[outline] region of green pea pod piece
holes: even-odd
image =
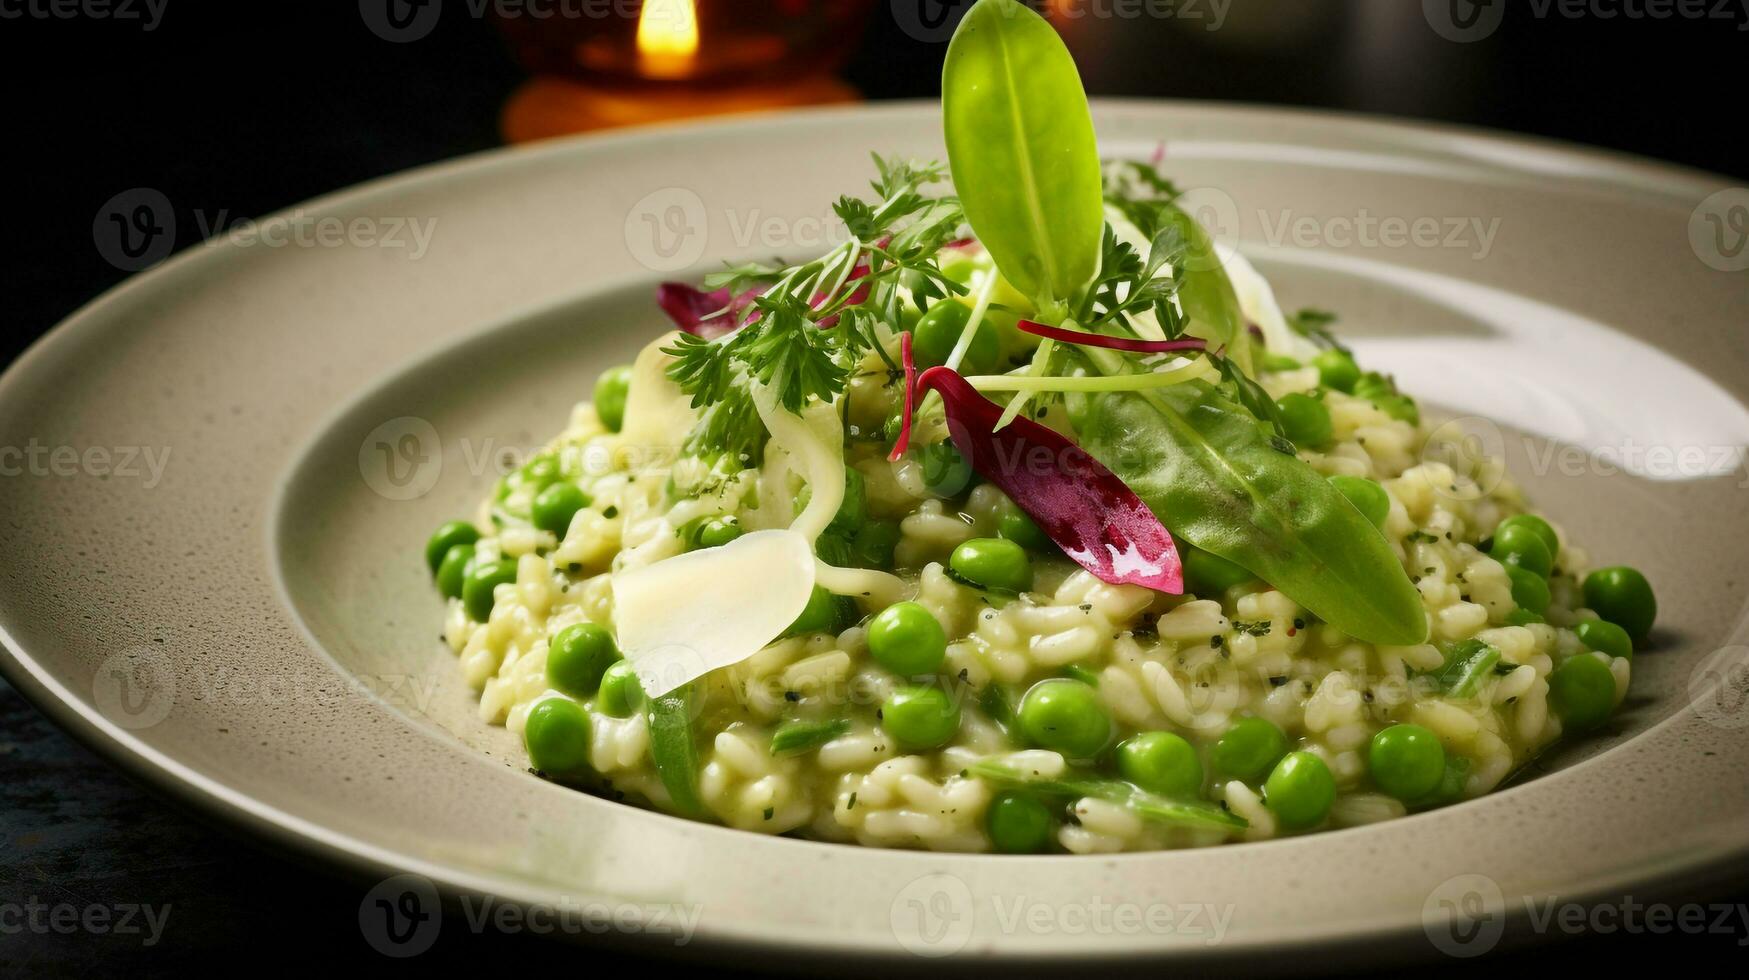
[[[1433,674],[1442,691],[1454,699],[1467,699],[1475,696],[1482,681],[1493,672],[1501,657],[1499,650],[1479,640],[1469,639],[1455,645],[1446,652],[1444,664]]]
[[[1414,645],[1426,641],[1429,629],[1420,597],[1382,533],[1333,486],[1303,461],[1271,444],[1270,433],[1252,415],[1201,381],[1153,391],[1104,393],[1084,401],[1078,426],[1079,445],[1124,480],[1180,539],[1249,570],[1329,624],[1358,639],[1382,645]],[[1100,364],[1119,374],[1120,364]]]
[[[1008,282],[1043,309],[1060,309],[1087,285],[1098,271],[1104,224],[1102,175],[1095,134],[1083,86],[1070,53],[1048,21],[1015,0],[980,0],[960,22],[946,55],[942,80],[945,141],[953,180],[969,224]]]
[[[1239,816],[1212,804],[1172,800],[1145,791],[1126,781],[1093,777],[1069,776],[1058,779],[1032,778],[1029,774],[995,762],[979,762],[970,767],[971,774],[987,781],[1002,789],[1025,789],[1041,794],[1074,798],[1092,797],[1123,806],[1145,820],[1180,827],[1232,831],[1245,830],[1249,823]]]
[[[770,749],[774,756],[792,755],[810,751],[850,732],[851,724],[848,719],[836,719],[825,722],[786,721],[777,728],[772,737]]]
[[[662,784],[667,789],[676,813],[696,819],[708,819],[708,814],[698,795],[699,762],[692,724],[694,693],[690,684],[648,701],[648,721],[650,733],[652,758]]]

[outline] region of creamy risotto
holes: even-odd
[[[1085,854],[1248,841],[1387,820],[1493,791],[1553,742],[1603,726],[1623,700],[1657,605],[1642,574],[1592,561],[1454,426],[1434,427],[1391,377],[1361,366],[1321,312],[1284,313],[1269,285],[1240,254],[1215,243],[1154,163],[1100,160],[1075,67],[1051,27],[1014,0],[980,0],[958,27],[942,78],[947,166],[877,158],[872,197],[839,199],[844,242],[798,265],[746,266],[659,289],[656,301],[676,329],[652,339],[633,364],[606,371],[552,444],[500,481],[471,519],[442,525],[425,556],[448,607],[444,635],[480,698],[480,718],[520,734],[534,773],[599,795],[754,832],[878,846]]]

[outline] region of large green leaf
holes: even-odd
[[[960,23],[949,47],[943,73],[943,111],[946,143],[953,180],[969,223],[1007,280],[1043,310],[1058,308],[1088,284],[1099,268],[1103,227],[1103,189],[1095,133],[1082,84],[1071,56],[1048,21],[1014,0],[980,0]]]
[[[1363,641],[1396,646],[1424,643],[1429,631],[1421,599],[1386,539],[1341,493],[1307,464],[1276,446],[1258,420],[1207,383],[1192,382],[1172,388],[1082,398],[1072,407],[1081,445],[1125,481],[1179,538],[1248,569],[1328,623]]]

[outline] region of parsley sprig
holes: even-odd
[[[957,198],[925,190],[945,178],[943,166],[875,158],[874,200],[844,196],[833,207],[848,232],[847,240],[820,258],[794,265],[749,265],[727,269],[707,278],[706,286],[738,293],[756,291],[745,327],[709,341],[686,333],[664,351],[677,359],[668,372],[704,414],[688,441],[687,450],[700,455],[729,455],[748,460],[766,436],[751,403],[750,384],[767,385],[786,409],[798,412],[812,399],[833,402],[844,392],[855,365],[870,348],[887,357],[881,340],[902,330],[905,293],[920,307],[965,289],[943,274],[935,258],[940,249],[960,235],[964,219]]]

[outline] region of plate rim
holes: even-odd
[[[0,623],[0,672],[26,700],[86,748],[165,795],[275,848],[314,856],[347,873],[415,871],[452,893],[516,899],[515,889],[480,887],[492,883],[410,854],[385,849],[301,818],[193,770],[91,710],[60,682]],[[1593,162],[1606,161],[1622,187],[1645,187],[1627,179],[1633,175],[1665,182],[1664,192],[1702,195],[1717,185],[1734,186],[1738,179],[1647,157],[1548,138],[1354,112],[1198,100],[1094,99],[1095,113],[1134,110],[1240,114],[1254,118],[1286,117],[1389,137],[1419,137],[1451,152],[1475,145],[1502,145]],[[820,126],[873,113],[904,115],[935,106],[930,100],[907,101],[658,125],[629,131],[558,138],[530,147],[494,148],[385,175],[277,210],[259,220],[270,221],[304,210],[330,209],[417,185],[428,188],[502,167],[571,154],[580,146],[659,144],[702,132],[794,126]],[[82,305],[34,341],[0,373],[1,398],[87,331],[101,328],[104,314],[144,290],[173,286],[219,257],[204,258],[197,242],[146,271],[132,275]],[[875,960],[915,961],[895,948],[846,948],[841,940],[831,944],[799,941],[776,930],[757,932],[734,925],[699,931],[694,950],[738,949],[794,955],[833,951]],[[1201,958],[1194,949],[1174,948],[1155,955],[1217,960],[1247,957],[1280,948],[1356,948],[1360,943],[1418,932],[1419,915],[1367,930],[1329,928],[1326,932],[1217,948]],[[1739,877],[1749,870],[1749,836],[1646,875],[1623,871],[1594,885],[1590,894],[1607,893],[1622,883],[1655,881],[1672,888],[1679,882]],[[507,312],[454,339],[460,345],[552,305],[546,303]],[[1083,951],[1027,951],[1028,958],[1088,960]],[[1688,712],[1681,711],[1640,734],[1640,738],[1678,723]],[[441,349],[414,352],[407,364],[437,354]],[[264,529],[272,539],[278,522],[270,519]],[[307,626],[294,614],[301,632],[309,638]]]

